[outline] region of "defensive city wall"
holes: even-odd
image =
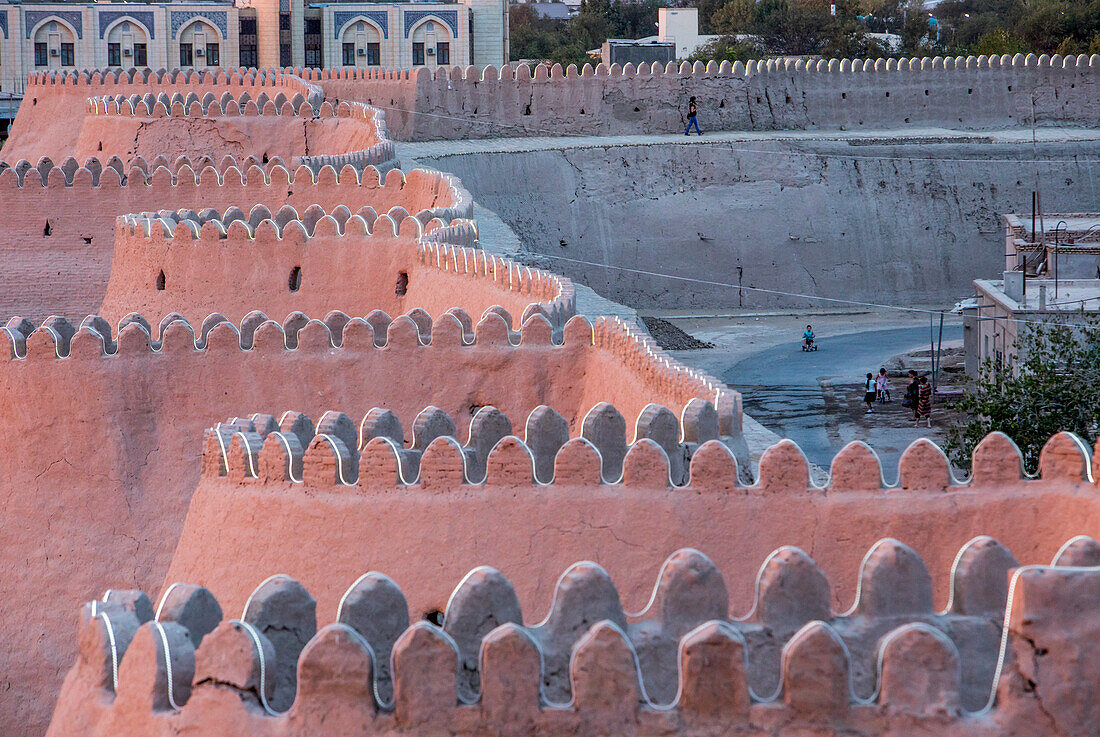
[[[902,70],[738,68],[508,71],[505,79],[472,71],[446,78],[390,73],[370,79],[298,70],[210,75],[90,73],[34,76],[0,168],[0,257],[11,285],[0,300],[7,360],[0,362],[0,409],[7,423],[0,460],[5,538],[1,722],[18,735],[44,735],[62,672],[74,662],[53,712],[53,736],[484,733],[507,735],[886,734],[1096,734],[1098,568],[1097,462],[1080,440],[1063,433],[1047,443],[1036,479],[1023,476],[1018,449],[996,434],[978,448],[970,481],[955,480],[940,449],[920,440],[907,451],[891,485],[870,448],[856,444],[839,454],[826,487],[812,485],[804,455],[788,441],[768,450],[754,475],[741,434],[741,397],[720,381],[678,365],[632,325],[580,316],[570,279],[485,253],[473,222],[471,196],[454,177],[428,170],[398,171],[387,128],[408,137],[467,135],[482,119],[481,97],[532,125],[604,117],[595,133],[669,125],[697,84],[719,96],[710,109],[731,127],[848,126],[814,86],[863,76],[880,82],[838,90],[837,110],[895,112],[930,97],[914,121],[933,117],[935,75],[982,79],[968,89],[1003,126],[1019,126],[1020,85],[1048,124],[1083,125],[1097,106],[1092,65],[987,59]],[[116,586],[81,611],[79,639],[71,636],[78,602]],[[896,108],[871,103],[877,93],[905,99]],[[768,100],[779,107],[771,120],[756,116]],[[137,589],[162,592],[157,607]],[[332,625],[317,632],[317,606]],[[539,625],[522,612],[551,612]]]
[[[866,60],[777,61],[639,66],[535,67],[473,68],[430,71],[422,69],[408,75],[361,71],[319,70],[305,75],[323,88],[327,100],[359,100],[382,108],[390,131],[401,140],[534,136],[647,134],[683,131],[687,98],[694,95],[701,102],[700,123],[705,130],[869,130],[938,127],[973,129],[1052,125],[1091,125],[1100,113],[1100,56],[1017,56]]]
[[[830,581],[806,552],[792,546],[775,550],[760,566],[753,597],[732,617],[722,569],[697,549],[678,550],[664,562],[645,608],[627,615],[612,575],[593,561],[570,565],[557,581],[545,618],[536,623],[525,611],[509,577],[488,565],[471,570],[451,593],[437,623],[413,621],[402,588],[383,572],[366,572],[346,589],[329,624],[318,631],[317,600],[291,576],[272,575],[254,589],[243,606],[226,608],[204,587],[179,583],[167,587],[156,606],[140,591],[110,591],[81,609],[80,652],[66,679],[49,734],[197,734],[300,735],[486,733],[502,735],[631,734],[635,735],[788,734],[810,735],[920,733],[938,735],[1096,734],[1094,691],[1098,671],[1095,617],[1078,616],[1100,596],[1095,540],[1068,540],[1049,565],[1017,566],[1011,551],[990,537],[979,537],[960,548],[949,579],[951,599],[941,611],[933,607],[930,572],[914,550],[889,537],[873,544],[858,566],[858,593],[848,610],[834,613],[829,604]]]

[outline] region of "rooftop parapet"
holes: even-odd
[[[1092,539],[1072,539],[1050,565],[1019,567],[1011,552],[990,537],[977,537],[959,549],[950,579],[951,601],[943,611],[933,609],[929,571],[915,551],[895,539],[882,539],[869,549],[859,568],[859,594],[850,611],[831,611],[828,580],[807,553],[789,546],[776,549],[759,568],[752,605],[732,617],[724,577],[713,561],[695,549],[681,549],[665,560],[644,610],[627,614],[608,571],[590,561],[577,562],[559,576],[546,617],[537,623],[524,615],[512,583],[497,569],[478,566],[463,578],[432,622],[419,621],[396,582],[381,572],[369,572],[356,579],[340,599],[333,623],[318,629],[317,602],[299,582],[286,575],[270,576],[251,593],[238,619],[232,619],[206,588],[176,583],[166,589],[156,609],[141,592],[113,591],[83,608],[79,655],[65,682],[49,735],[92,735],[110,723],[119,736],[172,734],[186,723],[196,736],[222,734],[228,725],[246,723],[252,736],[346,734],[352,724],[360,734],[452,732],[510,735],[624,734],[688,736],[767,728],[775,733],[812,735],[900,733],[916,729],[929,735],[1060,734],[1096,735],[1090,704],[1100,681],[1100,618],[1092,614],[1100,589],[1099,545]],[[1092,564],[1076,565],[1063,552],[1073,547],[1091,550]]]

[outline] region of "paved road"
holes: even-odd
[[[819,345],[819,351],[803,353],[797,340],[761,352],[737,363],[722,373],[721,378],[744,393],[745,411],[768,428],[797,442],[812,462],[826,468],[837,451],[852,440],[862,440],[872,446],[880,457],[888,482],[896,479],[897,461],[907,445],[920,436],[938,435],[937,429],[917,428],[899,401],[905,387],[900,379],[892,379],[893,403],[877,409],[874,415],[865,415],[862,400],[862,380],[867,371],[875,372],[894,355],[929,346],[929,328],[921,326],[859,332],[826,338]],[[962,325],[944,325],[943,341],[962,340]]]

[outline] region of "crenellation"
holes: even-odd
[[[139,626],[137,618],[121,609],[104,611],[118,621],[116,648],[111,649],[106,617],[95,616],[81,629],[81,653],[75,673],[84,700],[112,690],[112,652],[120,659],[118,698],[102,707],[105,715],[120,709],[145,720],[176,712],[183,718],[194,709],[217,709],[210,690],[227,689],[269,710],[265,729],[316,734],[320,708],[393,721],[404,728],[434,728],[458,722],[501,730],[505,718],[552,731],[558,717],[572,713],[596,733],[646,722],[640,716],[657,708],[680,715],[677,729],[693,735],[719,722],[744,724],[763,717],[765,708],[799,724],[858,725],[870,718],[925,726],[943,734],[995,733],[1002,720],[1027,719],[1029,698],[1015,690],[1016,675],[1009,669],[983,668],[985,689],[999,695],[991,708],[967,707],[962,697],[970,670],[961,665],[968,653],[992,664],[1012,654],[995,648],[978,653],[960,650],[950,620],[959,614],[941,613],[935,625],[910,612],[841,614],[805,610],[795,619],[776,618],[769,591],[805,597],[808,584],[768,585],[766,571],[780,561],[805,560],[819,578],[821,574],[799,550],[780,549],[761,568],[756,606],[767,631],[780,639],[776,660],[759,648],[760,626],[728,617],[723,577],[706,557],[694,550],[679,550],[662,566],[650,605],[627,623],[613,583],[600,566],[579,562],[559,578],[548,617],[537,625],[525,622],[513,585],[496,569],[478,567],[465,576],[448,599],[442,629],[424,621],[411,623],[407,600],[393,580],[381,573],[364,574],[342,595],[335,623],[317,630],[314,599],[294,578],[273,576],[252,592],[242,621],[221,621],[220,608],[204,588],[169,586],[155,620]],[[1098,569],[1029,566],[1007,609],[1012,619],[993,623],[1012,648],[1026,647],[1021,630],[1052,644],[1050,655],[1057,668],[1076,659],[1075,645],[1049,639],[1055,631],[1034,615],[1045,605],[1027,595],[1038,587],[1057,588],[1062,602],[1079,601]],[[883,636],[867,640],[874,660],[865,697],[855,682],[852,643],[842,634],[852,617],[876,619]],[[191,628],[166,614],[185,611],[170,601],[193,607],[189,625],[202,632],[196,649]],[[776,687],[765,691],[753,685],[762,655]],[[1064,570],[1083,584],[1080,595],[1049,573]]]

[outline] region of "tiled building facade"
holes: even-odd
[[[117,67],[203,69],[210,67],[385,67],[500,65],[508,61],[507,0],[459,0],[455,2],[407,3],[306,2],[302,0],[239,0],[231,2],[110,3],[0,3],[0,92],[20,93],[27,73],[34,71]]]

